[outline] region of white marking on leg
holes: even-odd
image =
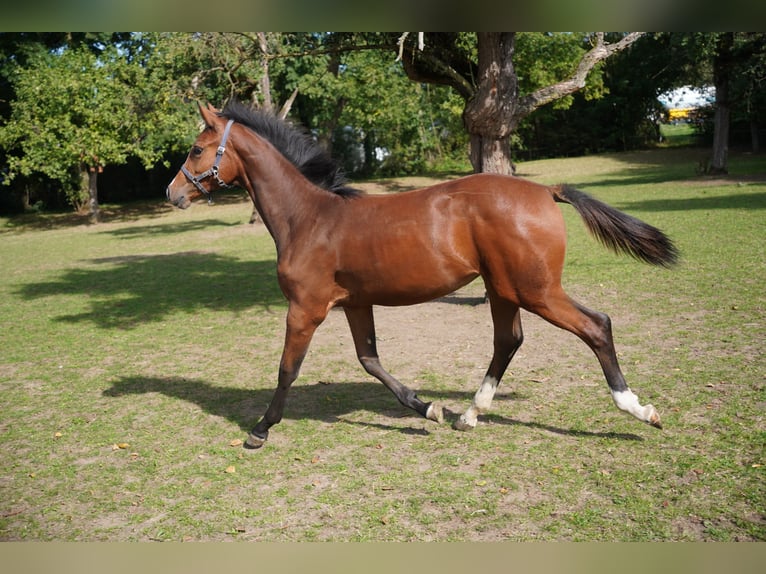
[[[496,391],[498,382],[494,377],[486,376],[474,396],[472,404],[460,418],[455,423],[455,427],[459,430],[469,430],[476,427],[478,420],[478,415],[488,411],[490,407]]]
[[[486,376],[476,393],[473,400],[473,404],[479,412],[485,412],[489,410],[495,393],[497,388],[498,382],[494,377]]]
[[[656,409],[651,405],[642,406],[639,401],[637,396],[629,389],[622,391],[612,391],[612,396],[615,403],[618,408],[626,412],[643,421],[659,427],[661,426],[660,419]]]

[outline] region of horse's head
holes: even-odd
[[[231,158],[231,153],[225,158],[224,153],[233,121],[219,116],[216,109],[209,105],[205,107],[200,105],[199,109],[206,126],[194,143],[186,160],[178,173],[168,186],[166,192],[168,200],[175,205],[183,209],[187,208],[195,198],[206,196],[210,202],[210,192],[223,187],[230,187],[237,175],[235,162]]]

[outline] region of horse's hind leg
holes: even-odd
[[[605,314],[588,309],[569,298],[560,286],[552,290],[528,308],[550,322],[577,335],[591,348],[598,358],[611,392],[614,402],[618,408],[655,427],[662,428],[659,415],[652,405],[641,406],[637,397],[627,385],[618,363],[613,341],[610,318]]]
[[[397,380],[382,367],[377,353],[374,321],[372,307],[344,308],[351,331],[359,361],[367,372],[382,382],[396,397],[400,403],[414,410],[424,417],[439,423],[443,422],[443,415],[442,408],[434,403],[425,403],[419,399],[414,391]]]
[[[491,307],[494,329],[494,351],[492,360],[481,384],[474,397],[471,405],[466,411],[453,425],[457,430],[469,430],[475,428],[478,415],[488,411],[499,383],[511,360],[523,342],[523,334],[518,304],[502,299],[488,288],[488,295]]]

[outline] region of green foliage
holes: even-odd
[[[460,119],[462,107],[458,97],[445,87],[423,85],[409,81],[392,50],[370,49],[343,50],[353,38],[338,34],[286,35],[281,51],[282,56],[292,53],[302,56],[275,58],[270,65],[273,86],[281,99],[286,99],[295,88],[298,93],[290,115],[316,134],[344,164],[346,171],[358,175],[417,173],[427,168],[431,163],[458,153],[465,155],[465,137]]]
[[[117,44],[108,44],[98,55],[86,47],[64,47],[52,52],[40,48],[30,53],[25,66],[15,66],[10,75],[15,93],[9,120],[0,129],[0,147],[6,151],[8,168],[4,183],[10,183],[17,177],[28,178],[40,173],[58,183],[75,206],[84,201],[78,180],[78,173],[85,169],[98,169],[108,165],[122,164],[131,156],[139,158],[147,168],[152,166],[166,150],[168,139],[179,141],[181,128],[188,135],[190,124],[178,121],[189,111],[178,106],[170,94],[152,83],[156,71],[128,58]]]
[[[514,62],[519,78],[519,89],[521,93],[530,93],[537,89],[553,84],[571,75],[582,57],[591,46],[587,44],[587,35],[575,33],[551,33],[527,32],[517,34],[515,47]],[[589,74],[583,93],[587,99],[595,99],[603,95],[605,91],[601,72],[602,66],[598,66]],[[568,95],[550,104],[553,109],[567,109],[571,106],[574,96]]]
[[[115,86],[119,81],[120,69],[108,70],[106,66],[98,66],[97,57],[83,49],[65,49],[61,54],[39,53],[32,58],[28,67],[17,69],[15,76],[15,87],[17,98],[13,105],[11,120],[0,133],[0,142],[12,152],[8,159],[9,167],[8,180],[12,181],[17,175],[28,176],[35,172],[41,172],[62,184],[73,203],[79,203],[78,188],[72,180],[73,172],[81,165],[93,167],[124,161],[127,151],[124,143],[115,138],[119,128],[128,118],[115,99]]]
[[[344,94],[348,94],[348,104],[343,108],[340,123],[360,130],[365,151],[365,171],[370,175],[378,169],[384,175],[410,174],[422,172],[433,158],[444,155],[442,140],[459,137],[461,131],[455,120],[456,105],[450,106],[451,98],[456,98],[449,89],[422,84],[414,84],[406,77],[400,62],[396,62],[389,55],[375,52],[360,52],[349,55],[341,77],[344,83]],[[384,157],[376,157],[376,149],[384,153]]]
[[[258,48],[258,40],[253,35],[245,33],[223,33],[202,32],[198,33],[162,33],[153,35],[154,46],[150,61],[151,66],[164,76],[163,80],[169,85],[169,93],[175,98],[204,102],[220,107],[228,98],[236,98],[242,101],[258,102],[259,80],[263,72]]]
[[[552,157],[637,149],[655,145],[659,140],[659,126],[662,116],[662,108],[657,98],[662,93],[672,88],[684,85],[689,63],[679,51],[680,37],[669,34],[645,35],[629,48],[610,57],[599,69],[599,98],[590,99],[586,90],[571,97],[571,105],[565,109],[560,106],[546,106],[524,121],[519,129],[518,150],[522,158]]]

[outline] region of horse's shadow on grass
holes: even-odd
[[[296,420],[311,419],[329,423],[343,422],[349,424],[398,431],[404,434],[428,436],[430,432],[421,425],[425,421],[398,403],[382,384],[371,382],[339,382],[334,383],[296,384],[291,388],[284,414],[286,419]],[[208,414],[224,418],[239,426],[244,431],[249,431],[265,411],[273,395],[273,389],[256,389],[220,387],[205,381],[178,377],[157,377],[127,376],[114,381],[111,387],[103,391],[103,396],[117,398],[135,395],[157,393],[197,405]],[[521,421],[496,414],[486,414],[482,419],[493,423],[541,430],[560,435],[588,438],[642,441],[642,437],[628,433],[602,432],[567,429],[536,422]],[[433,391],[423,390],[423,396],[438,401],[459,401],[469,405],[473,392],[439,390]],[[361,410],[371,411],[392,418],[392,424],[354,421],[346,416]],[[496,401],[520,399],[517,392],[497,393]],[[460,414],[445,407],[445,424],[452,424]]]
[[[183,251],[169,254],[128,254],[112,257],[88,259],[80,266],[68,268],[55,277],[21,286],[16,294],[25,300],[64,295],[84,297],[87,306],[83,312],[53,316],[52,321],[68,323],[91,323],[102,329],[130,329],[146,323],[159,321],[177,312],[191,313],[208,309],[239,312],[254,308],[269,310],[273,307],[283,307],[286,303],[276,280],[276,263],[272,260],[243,260],[236,257],[203,251]],[[137,232],[140,238],[144,233],[170,233],[171,226],[159,226],[157,231],[152,226],[128,229]],[[188,222],[188,229],[193,229],[197,222]],[[203,227],[211,226],[215,221],[206,221]]]

